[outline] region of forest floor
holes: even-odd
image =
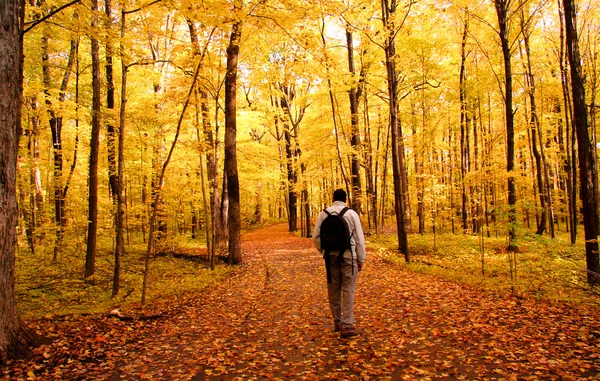
[[[600,379],[600,311],[596,308],[547,302],[495,293],[430,276],[412,273],[403,267],[378,260],[371,253],[358,281],[356,303],[357,326],[364,334],[353,339],[342,339],[334,332],[326,297],[326,281],[323,261],[309,239],[301,239],[287,232],[285,224],[246,233],[243,237],[244,263],[229,276],[199,293],[152,307],[164,314],[158,319],[125,321],[103,315],[75,316],[26,322],[47,341],[35,349],[32,358],[12,362],[0,370],[2,378],[14,380],[251,380],[274,379],[305,380],[412,380],[416,379],[473,380],[496,379],[517,380],[583,380]]]

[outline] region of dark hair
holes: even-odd
[[[333,200],[335,201],[339,201],[346,202],[346,198],[347,196],[346,192],[342,189],[338,189],[334,191],[333,196]]]

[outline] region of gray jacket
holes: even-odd
[[[364,235],[358,214],[354,210],[350,209],[344,214],[343,218],[347,221],[350,230],[351,236],[350,240],[352,257],[357,260],[358,263],[364,263],[366,259],[365,242]],[[328,215],[323,211],[321,211],[315,224],[312,238],[317,250],[321,251],[320,238],[320,228],[321,224]],[[341,201],[336,201],[326,209],[330,212],[340,213],[343,208],[347,205]]]

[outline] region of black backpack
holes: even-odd
[[[321,249],[327,254],[331,251],[339,251],[341,253],[350,248],[350,232],[348,223],[343,217],[346,212],[349,208],[345,207],[338,213],[331,213],[324,208],[324,212],[328,215],[323,221],[320,227],[320,235]]]

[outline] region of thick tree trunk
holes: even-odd
[[[98,169],[99,147],[100,123],[101,102],[100,95],[100,75],[99,44],[96,38],[92,36],[91,41],[92,69],[92,126],[90,146],[89,168],[88,220],[86,260],[85,263],[85,278],[89,278],[93,276],[95,272],[95,264],[97,240],[98,218]],[[96,29],[98,22],[98,18],[94,15],[92,23],[92,30]],[[94,0],[92,10],[98,12],[98,0]]]
[[[509,238],[508,249],[511,251],[519,250],[516,244],[516,203],[517,201],[515,177],[513,172],[515,164],[514,124],[513,99],[512,71],[508,24],[508,11],[507,7],[510,0],[494,0],[499,26],[499,33],[504,61],[505,89],[504,99],[505,103],[506,141],[506,154],[507,160],[506,167],[508,178],[507,182],[508,198],[508,221],[509,225],[508,230]]]
[[[574,127],[577,133],[578,155],[581,185],[580,190],[583,208],[587,272],[587,280],[590,285],[600,285],[600,261],[598,249],[598,217],[597,188],[598,184],[597,165],[594,154],[595,146],[591,144],[588,129],[587,110],[585,100],[585,93],[578,39],[575,6],[573,0],[564,0],[564,6],[567,50],[571,71],[572,95],[574,118]]]
[[[16,231],[18,216],[16,189],[16,169],[18,150],[18,142],[21,131],[22,79],[22,45],[21,32],[22,14],[24,5],[21,1],[13,0],[0,0],[0,100],[0,153],[0,211],[0,364],[5,364],[8,359],[28,351],[29,345],[29,339],[19,318],[15,293],[15,263]]]
[[[242,262],[242,258],[240,234],[241,224],[238,171],[237,166],[236,143],[237,138],[236,109],[237,69],[238,65],[239,47],[241,37],[242,25],[241,21],[235,21],[232,28],[229,45],[227,49],[227,71],[225,81],[225,120],[226,124],[225,137],[225,172],[227,179],[227,183],[229,202],[228,224],[229,240],[229,264],[238,264]],[[236,2],[235,10],[240,6]]]

